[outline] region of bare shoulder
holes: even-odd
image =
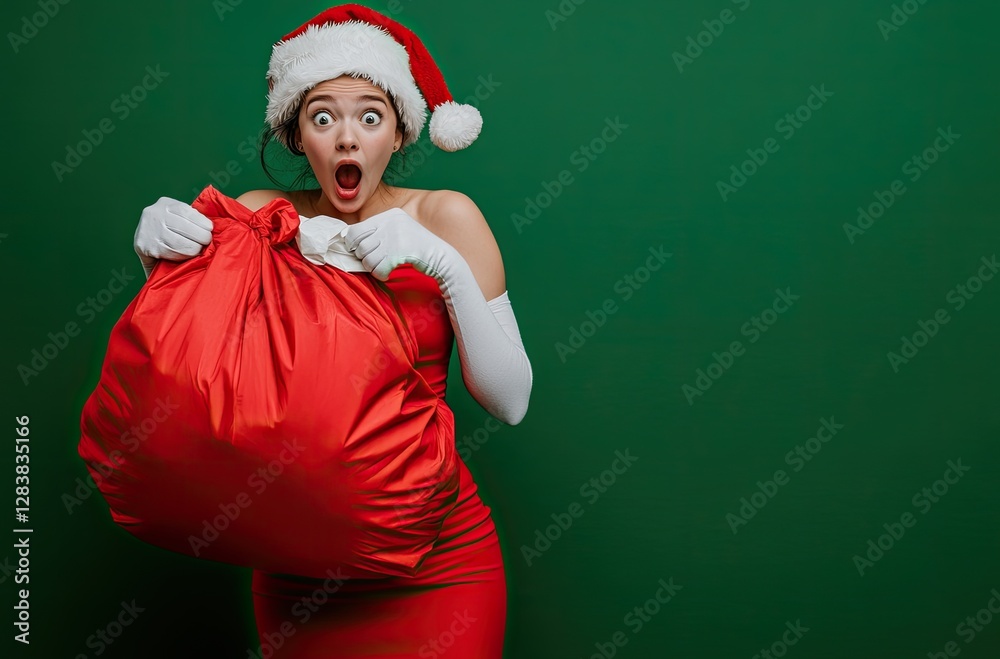
[[[249,190],[235,199],[252,211],[257,211],[275,198],[283,198],[296,203],[290,192],[274,189]]]
[[[486,247],[498,248],[495,238],[485,217],[474,201],[463,193],[451,190],[427,190],[419,197],[417,210],[420,222],[458,248],[454,241],[467,244],[484,243]]]
[[[498,244],[488,222],[475,202],[464,193],[450,190],[434,190],[423,193],[418,203],[419,219],[426,227],[458,250],[471,267],[488,301],[502,294],[506,289],[504,266]]]

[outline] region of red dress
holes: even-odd
[[[377,579],[347,578],[332,564],[326,579],[269,573],[256,569],[253,574],[253,599],[261,652],[263,658],[366,658],[395,659],[432,658],[444,655],[451,659],[501,659],[506,619],[506,592],[504,564],[494,523],[465,463],[459,458],[460,486],[458,502],[445,519],[441,534],[414,577],[393,577]],[[406,321],[412,328],[420,349],[416,369],[443,401],[454,333],[436,280],[419,272],[410,263],[396,267],[386,284],[394,293]]]

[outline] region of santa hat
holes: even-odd
[[[357,4],[345,4],[328,9],[286,35],[273,46],[267,77],[269,89],[266,119],[275,132],[277,139],[290,149],[290,137],[280,126],[295,113],[306,93],[319,83],[345,74],[366,78],[393,98],[405,127],[403,146],[417,142],[427,118],[427,106],[432,110],[429,131],[431,142],[445,151],[456,151],[472,144],[481,132],[482,118],[476,106],[454,103],[439,69],[418,37],[406,27],[371,9]]]

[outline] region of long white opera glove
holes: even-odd
[[[463,379],[471,395],[491,414],[508,425],[517,425],[526,414],[533,380],[532,369],[520,336],[507,291],[490,301],[486,300],[467,262],[456,249],[423,226],[401,209],[394,208],[349,226],[344,235],[344,244],[360,258],[364,268],[381,281],[386,281],[394,268],[403,263],[412,263],[417,270],[436,279],[447,307],[457,343]]]

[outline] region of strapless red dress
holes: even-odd
[[[261,650],[255,657],[282,659],[289,658],[402,659],[446,657],[450,659],[501,659],[506,621],[506,589],[503,559],[490,508],[484,504],[466,464],[459,458],[460,481],[458,502],[446,517],[438,539],[414,576],[368,579],[348,578],[332,564],[325,579],[254,571],[252,583],[254,609]],[[410,263],[396,267],[386,284],[392,291],[420,346],[416,369],[443,401],[454,336],[446,307],[435,279],[419,272]]]

